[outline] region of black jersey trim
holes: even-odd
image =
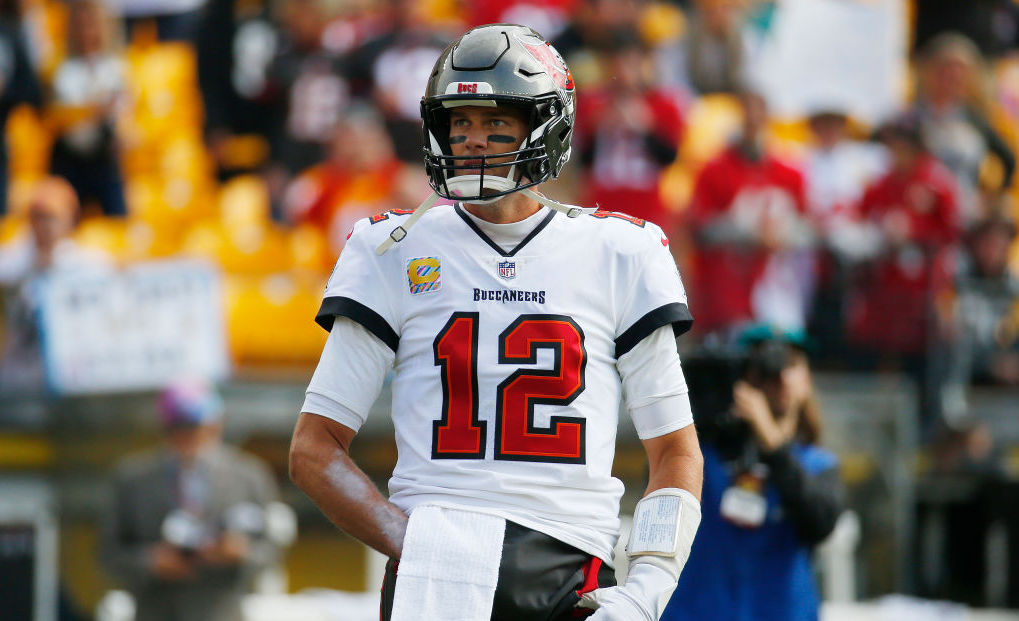
[[[468,226],[485,242],[498,253],[502,256],[507,257],[512,257],[528,243],[549,224],[556,214],[555,210],[549,209],[549,214],[518,244],[509,252],[506,251],[488,237],[464,211],[459,203],[454,204],[455,211]]]
[[[339,296],[325,298],[315,319],[316,323],[326,330],[331,332],[334,316],[344,316],[360,324],[382,341],[396,353],[400,338],[384,318],[368,307],[350,298]]]
[[[665,325],[672,324],[676,337],[685,333],[692,327],[693,318],[686,304],[676,302],[661,306],[647,313],[636,322],[615,340],[616,349],[615,354],[617,359],[628,352],[642,340],[657,329]]]

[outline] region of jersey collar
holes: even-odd
[[[488,237],[467,213],[463,209],[461,203],[454,203],[454,210],[467,225],[472,230],[487,244],[494,250],[502,256],[507,257],[512,257],[542,231],[551,221],[556,216],[556,211],[549,209],[549,213],[510,251],[505,250]]]

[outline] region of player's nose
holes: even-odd
[[[465,147],[470,150],[477,152],[482,151],[488,147],[488,136],[483,128],[473,127],[467,131],[466,136]]]

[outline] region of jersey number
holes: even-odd
[[[537,404],[568,405],[584,390],[586,359],[583,331],[571,318],[563,315],[526,314],[517,318],[499,337],[498,360],[499,364],[536,364],[538,349],[551,349],[554,354],[554,368],[545,370],[516,369],[497,388],[495,415],[495,459],[504,460],[585,464],[585,418],[552,415],[548,427],[535,426],[534,409]],[[443,392],[442,418],[433,422],[432,459],[481,459],[485,457],[487,422],[478,419],[478,379],[477,366],[479,313],[475,312],[459,312],[452,315],[433,343],[435,365],[440,366]]]

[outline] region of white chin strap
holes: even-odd
[[[528,188],[520,190],[522,193],[535,200],[541,204],[552,209],[560,212],[571,218],[574,218],[584,214],[594,214],[599,209],[596,207],[582,207],[573,205],[563,204],[535,192]]]
[[[402,224],[393,229],[390,234],[376,249],[377,255],[382,255],[396,243],[405,238],[409,229],[421,218],[428,209],[432,207],[440,197],[434,192],[418,206],[407,220]]]
[[[434,192],[423,201],[403,224],[393,229],[390,234],[376,249],[377,255],[382,255],[396,243],[403,240],[407,235],[409,230],[440,197]],[[591,214],[597,211],[597,207],[582,207],[563,204],[533,191],[528,188],[519,190],[527,196],[545,206],[560,212],[571,218],[577,217],[584,214]],[[470,203],[488,204],[504,197],[500,196],[483,202],[471,200]],[[467,179],[474,176],[474,188],[477,184],[477,175],[463,177]],[[505,178],[492,176],[492,180],[499,179],[509,182]]]

